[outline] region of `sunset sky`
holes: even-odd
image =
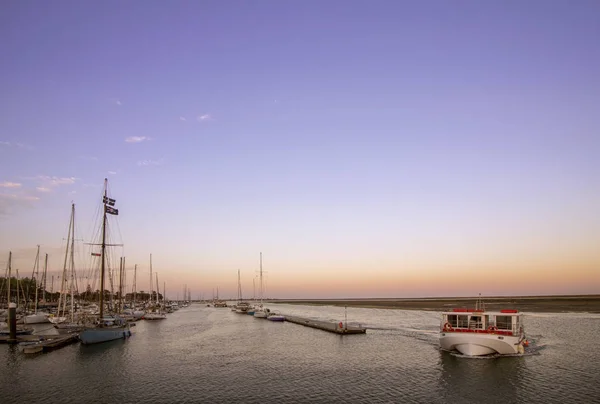
[[[221,297],[236,297],[238,268],[241,272],[243,295],[250,298],[263,251],[267,296],[286,298],[589,294],[600,293],[600,4],[596,1],[280,1],[4,1],[0,17],[0,271],[5,271],[9,250],[21,277],[31,275],[37,245],[50,256],[51,275],[62,272],[71,200],[76,204],[77,265],[87,274],[94,231],[105,176],[120,215],[111,217],[113,242],[125,244],[114,253],[126,256],[130,290],[134,264],[138,264],[138,290],[148,290],[149,253],[153,253],[153,268],[173,299],[187,283],[194,297],[211,297],[218,286]]]

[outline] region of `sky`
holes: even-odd
[[[194,297],[236,297],[239,268],[244,298],[253,296],[262,251],[266,296],[282,298],[472,296],[478,295],[600,294],[600,46],[599,1],[372,1],[119,1],[89,2],[4,1],[0,20],[0,271],[6,269],[9,250],[20,276],[31,276],[37,248],[49,257],[49,276],[62,273],[71,204],[75,203],[77,273],[82,284],[89,283],[92,247],[97,233],[104,177],[120,214],[109,217],[111,241],[124,246],[114,248],[113,257],[126,256],[127,289],[133,288],[133,271],[137,263],[137,290],[149,290],[149,260],[171,299],[188,287]]]

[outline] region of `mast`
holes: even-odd
[[[101,252],[101,271],[100,294],[100,320],[102,320],[104,313],[104,300],[105,266],[105,260],[106,238],[106,224],[107,220],[106,211],[108,199],[107,192],[107,178],[105,178],[104,185],[104,194],[103,203],[104,207],[103,212],[102,237]]]
[[[71,228],[71,247],[70,256],[71,278],[70,292],[71,302],[71,323],[75,322],[74,321],[74,284],[75,280],[74,273],[74,251],[75,227],[74,223],[75,219],[75,205],[76,204],[72,203],[71,222],[70,226]],[[65,305],[66,303],[66,296],[65,298]]]
[[[37,250],[35,268],[35,283],[34,281],[35,289],[35,300],[34,313],[37,314],[38,298],[38,287],[37,287],[39,272],[39,255],[40,245],[37,245]],[[27,289],[29,290],[29,286]],[[28,295],[27,298],[29,297]]]
[[[69,243],[72,231],[74,206],[72,203],[71,217],[69,222],[68,235],[67,240],[64,260],[63,267],[63,272],[61,280],[61,284],[58,305],[58,316],[60,316],[61,310],[61,303],[62,307],[63,316],[66,309],[66,297],[65,293],[66,289],[67,269],[67,266],[69,254]]]
[[[153,285],[152,272],[152,254],[150,254],[150,287],[149,298],[148,303],[151,304],[152,302]]]
[[[164,282],[163,285],[163,307],[165,310],[166,312],[166,282]]]
[[[160,310],[159,295],[159,286],[158,279],[158,275],[156,272],[156,283],[157,287],[156,300],[156,304],[158,309]]]
[[[121,312],[122,308],[122,291],[123,271],[123,261],[124,257],[120,257],[119,276],[119,282],[118,295],[119,293],[118,311]]]
[[[47,276],[48,256],[47,252],[45,255],[45,260],[43,277],[42,285],[43,284],[42,299],[45,303],[46,302],[46,298],[45,296],[46,292]]]
[[[136,292],[137,284],[136,286],[137,278],[137,264],[135,264],[134,267],[134,272],[133,291],[133,309],[135,309],[136,303]]]
[[[262,252],[260,252],[260,303],[262,307],[263,301],[263,281],[262,262]]]
[[[7,278],[8,282],[7,293],[7,310],[10,304],[11,290],[11,267],[12,251],[9,251],[8,266],[8,273]]]

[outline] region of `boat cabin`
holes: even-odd
[[[450,312],[444,312],[442,315],[441,330],[444,332],[462,332],[491,333],[503,335],[518,335],[522,333],[522,314],[515,310],[501,310],[498,312],[490,312],[479,309],[455,309]]]

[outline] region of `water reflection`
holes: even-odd
[[[460,356],[444,351],[440,351],[441,378],[440,382],[445,392],[445,397],[446,402],[477,403],[510,403],[518,401],[519,389],[523,375],[524,357],[468,357]]]

